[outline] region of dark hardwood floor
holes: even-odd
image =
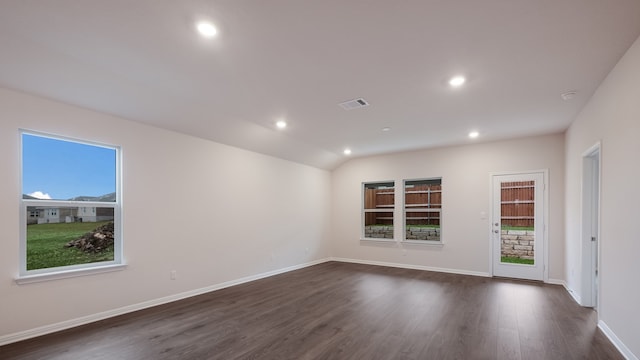
[[[33,339],[0,347],[0,359],[335,359],[624,359],[596,326],[595,311],[578,306],[562,287],[535,283],[344,263],[330,262],[280,275]]]

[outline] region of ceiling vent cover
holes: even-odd
[[[339,104],[339,106],[346,110],[352,110],[358,108],[369,106],[369,103],[362,98],[358,98],[358,99],[349,100]]]

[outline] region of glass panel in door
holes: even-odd
[[[500,197],[500,220],[501,224],[500,249],[501,247],[500,260],[503,263],[510,263],[526,265],[535,265],[535,181],[511,181],[509,182],[501,182]]]

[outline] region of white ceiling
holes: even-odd
[[[49,0],[0,0],[0,85],[192,135],[330,170],[347,159],[341,152],[347,146],[353,150],[351,157],[564,131],[592,93],[640,33],[640,1],[634,0],[287,0]],[[215,39],[200,38],[193,29],[195,20],[210,19],[220,30]],[[337,103],[362,97],[372,105],[351,111],[344,111]],[[447,84],[448,77],[463,73],[468,79],[464,88],[452,89]],[[575,99],[563,102],[559,94],[576,89]],[[285,118],[290,126],[279,132],[274,125],[279,118]],[[474,141],[467,138],[469,130],[478,130],[481,136]]]

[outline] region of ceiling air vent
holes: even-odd
[[[359,99],[355,99],[344,102],[339,104],[339,106],[346,110],[350,110],[363,107],[369,106],[369,103],[367,102],[362,98],[357,98]]]

